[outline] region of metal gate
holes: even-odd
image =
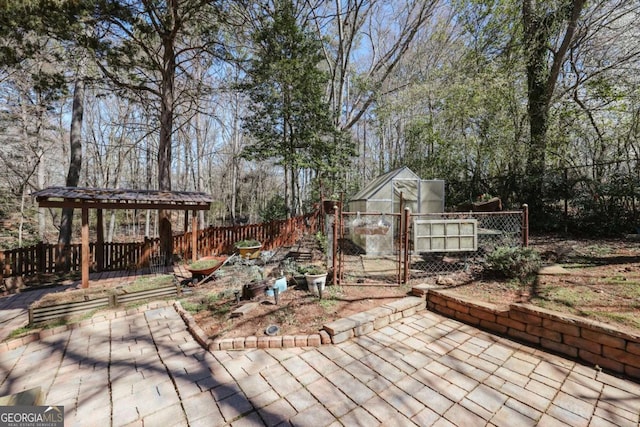
[[[528,213],[526,205],[519,211],[412,214],[406,208],[403,213],[379,213],[337,212],[326,217],[326,231],[329,238],[328,264],[333,266],[333,283],[342,284],[400,284],[423,279],[430,276],[446,275],[463,271],[477,271],[485,265],[486,255],[498,247],[509,247],[528,246]]]

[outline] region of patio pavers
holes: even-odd
[[[104,425],[271,425],[316,426],[327,425],[496,425],[637,425],[640,421],[640,384],[491,334],[424,310],[371,333],[336,345],[308,348],[236,350],[205,352],[189,334],[184,323],[170,304],[161,304],[147,310],[140,309],[122,317],[99,321],[0,352],[0,396],[40,386],[47,405],[64,405],[66,425],[86,425],[88,416]]]

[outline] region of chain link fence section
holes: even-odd
[[[335,258],[338,280],[340,284],[368,284],[372,283],[397,284],[401,283],[401,264],[400,249],[402,232],[401,227],[401,215],[384,213],[360,213],[344,212],[337,216],[337,244],[333,246],[336,250]],[[335,215],[329,215],[327,219],[328,230],[332,230],[335,219]],[[334,242],[330,238],[330,245]]]
[[[523,211],[506,211],[504,212],[484,212],[421,214],[412,214],[409,223],[408,235],[409,239],[408,264],[409,281],[436,275],[444,275],[461,272],[472,272],[477,271],[483,267],[486,261],[486,256],[499,247],[519,247],[524,245],[524,235],[527,225],[525,221],[526,216]],[[416,226],[420,227],[420,222],[432,222],[449,225],[437,228],[439,239],[438,244],[423,251],[421,245],[416,246]],[[454,239],[451,246],[457,249],[451,251],[444,241],[448,238]],[[452,236],[446,236],[448,229],[452,231]],[[471,245],[471,239],[478,239]],[[455,233],[460,233],[462,237],[457,237]],[[458,244],[458,240],[463,243]]]

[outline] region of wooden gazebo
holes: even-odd
[[[193,211],[192,220],[192,233],[193,245],[195,249],[197,242],[197,219],[196,210],[209,210],[212,200],[206,193],[196,192],[115,189],[99,188],[64,187],[50,187],[31,194],[35,197],[40,208],[76,208],[81,210],[82,225],[81,232],[81,263],[82,287],[86,289],[89,285],[89,259],[90,255],[89,244],[89,209],[97,209],[97,248],[101,248],[104,242],[103,209],[140,209]],[[192,256],[195,261],[197,255],[194,249]],[[186,219],[189,215],[185,215],[185,226],[187,222]],[[102,256],[97,252],[96,257]]]

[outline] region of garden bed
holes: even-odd
[[[321,299],[308,291],[305,286],[289,286],[286,291],[279,293],[277,306],[274,296],[259,296],[250,301],[245,300],[237,304],[234,292],[226,289],[222,283],[210,282],[205,285],[206,289],[199,288],[195,294],[181,301],[184,308],[191,312],[196,322],[210,339],[249,336],[264,336],[266,328],[271,325],[279,326],[279,335],[296,335],[317,333],[325,323],[368,310],[405,297],[410,290],[408,286],[369,285],[363,286],[339,286],[327,285]],[[251,311],[237,317],[232,316],[232,312],[250,302],[257,302]]]
[[[507,305],[514,302],[520,302],[611,324],[635,332],[640,331],[640,255],[638,242],[623,240],[567,240],[547,237],[532,239],[531,246],[539,252],[547,265],[558,264],[563,270],[557,269],[525,283],[482,274],[476,277],[465,274],[426,277],[423,282],[445,288],[456,294],[473,300]],[[211,339],[256,335],[263,336],[266,327],[273,324],[279,326],[282,335],[291,335],[316,333],[328,322],[376,307],[406,296],[410,290],[410,285],[395,286],[384,283],[369,282],[365,285],[327,286],[323,302],[303,288],[292,288],[281,294],[279,305],[275,305],[273,297],[260,299],[257,308],[237,318],[231,318],[230,312],[237,307],[233,291],[223,280],[211,283],[183,302],[183,306],[192,312],[197,323]]]

